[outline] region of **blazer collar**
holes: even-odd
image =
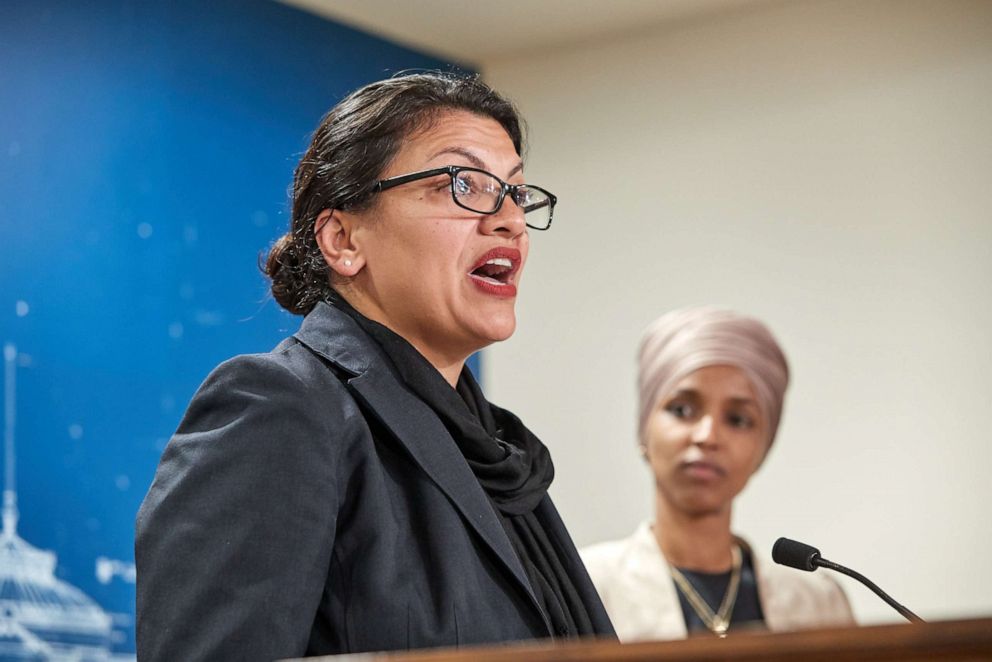
[[[405,447],[416,462],[451,501],[469,525],[489,547],[522,588],[550,630],[547,619],[536,599],[524,569],[508,538],[494,509],[456,444],[436,414],[398,379],[381,349],[347,314],[325,303],[319,303],[305,319],[295,338],[350,376],[345,383],[355,397],[386,426]]]

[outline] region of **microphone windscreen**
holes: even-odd
[[[772,558],[777,563],[805,571],[813,571],[818,567],[816,561],[820,555],[819,550],[809,545],[783,537],[777,540],[772,549]]]

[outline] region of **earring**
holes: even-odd
[[[350,259],[346,259],[344,260],[344,264],[347,268],[348,267],[352,266],[352,262]]]

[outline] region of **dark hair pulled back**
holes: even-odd
[[[292,214],[290,230],[273,244],[263,269],[271,281],[272,295],[281,306],[295,314],[305,315],[319,302],[331,296],[330,271],[316,242],[315,225],[318,214],[327,209],[362,210],[372,201],[375,183],[396,154],[405,138],[417,130],[428,127],[439,113],[449,110],[463,110],[494,119],[506,129],[519,155],[523,150],[522,122],[513,104],[473,76],[431,72],[402,75],[366,85],[347,96],[324,116],[295,172],[292,194]]]

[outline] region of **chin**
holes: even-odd
[[[722,514],[729,508],[729,504],[725,503],[718,503],[701,502],[697,503],[689,503],[685,505],[684,509],[686,513],[693,517],[704,517]]]
[[[684,495],[676,500],[677,507],[684,513],[692,517],[701,517],[719,514],[726,511],[731,505],[732,499],[730,502],[711,494],[697,494],[695,495]]]
[[[506,340],[512,336],[515,331],[516,325],[515,312],[511,309],[507,311],[498,311],[485,316],[480,322],[474,325],[477,337],[484,340],[487,345],[496,342],[500,342]]]
[[[491,335],[490,342],[500,342],[509,339],[515,331],[516,325],[515,316],[510,315],[508,319],[496,321],[490,328]]]

